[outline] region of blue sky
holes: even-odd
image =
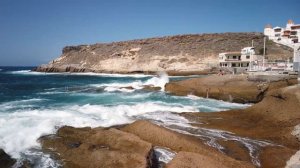
[[[226,32],[262,32],[265,24],[270,23],[274,26],[284,26],[288,19],[293,19],[296,23],[300,23],[300,0],[286,0],[282,1],[272,0],[200,0],[0,0],[0,66],[7,65],[17,66],[22,65],[37,65],[48,62],[61,54],[61,49],[67,45],[90,44],[98,42],[107,42],[169,35]]]

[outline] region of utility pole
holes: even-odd
[[[264,37],[264,43],[263,56],[263,70],[265,70],[264,66],[265,67],[264,63],[265,65],[265,56],[266,48],[265,50],[266,41],[266,37]]]

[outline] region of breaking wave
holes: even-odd
[[[18,110],[18,111],[11,113],[0,113],[0,148],[2,148],[14,157],[19,158],[21,153],[25,152],[31,148],[38,148],[40,144],[36,141],[40,136],[56,132],[56,129],[64,125],[68,125],[76,127],[87,127],[85,126],[95,127],[102,126],[107,127],[109,126],[130,123],[136,120],[136,116],[156,112],[177,112],[175,113],[186,111],[196,111],[198,110],[191,106],[176,106],[164,103],[159,103],[145,102],[132,105],[119,105],[115,106],[93,105],[88,104],[81,106],[76,105],[72,106],[67,106],[55,109]]]
[[[95,87],[104,88],[105,91],[112,92],[116,91],[125,92],[133,92],[134,90],[138,90],[144,88],[142,87],[147,86],[160,87],[163,92],[165,88],[165,84],[169,82],[169,78],[167,74],[165,73],[161,73],[149,79],[144,82],[141,80],[137,80],[133,82],[127,83],[115,83],[97,84],[91,84],[91,86]]]

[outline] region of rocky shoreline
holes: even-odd
[[[297,150],[299,150],[300,143],[296,136],[292,135],[292,133],[295,128],[300,122],[300,115],[299,111],[300,107],[300,88],[299,84],[294,86],[286,87],[269,92],[262,101],[246,109],[238,110],[232,110],[224,112],[208,113],[186,113],[181,115],[196,123],[200,122],[205,124],[195,124],[194,126],[203,128],[218,129],[229,131],[239,136],[248,137],[255,139],[263,139],[271,142],[276,145],[261,148],[260,155],[262,167],[284,167],[291,156],[295,154]],[[297,165],[299,166],[299,161]]]
[[[167,127],[151,121],[139,120],[130,124],[105,128],[75,128],[67,126],[58,129],[56,134],[43,136],[39,140],[42,146],[43,151],[52,155],[66,167],[169,167],[173,168],[186,167],[214,167],[218,168],[249,167],[270,167],[274,168],[299,166],[297,151],[300,145],[300,129],[297,129],[300,122],[300,87],[296,77],[286,75],[280,76],[249,76],[243,75],[237,76],[227,75],[223,76],[211,75],[211,76],[168,83],[165,91],[178,95],[186,95],[191,94],[199,96],[241,103],[257,103],[248,108],[221,112],[197,113],[188,112],[179,114],[189,120],[191,126],[181,129],[171,126]],[[161,156],[156,149],[167,149],[173,156]],[[1,155],[1,162],[10,157],[7,155]],[[169,157],[168,161],[160,161],[161,157]],[[8,160],[7,164],[15,163],[14,159]]]
[[[97,73],[117,74],[139,74],[152,75],[156,75],[161,72],[157,71],[112,71],[100,70],[96,70],[84,68],[78,68],[70,66],[52,67],[47,67],[39,66],[31,70],[36,72],[55,73],[65,73],[63,72],[72,73],[90,73],[88,72]],[[217,74],[219,71],[219,69],[215,68],[209,68],[211,69],[207,69],[195,71],[177,71],[173,70],[165,71],[169,76],[180,76],[199,75],[204,75]]]
[[[288,86],[293,85],[298,83],[297,76],[281,75],[275,75],[271,76],[265,75],[213,75],[203,78],[196,78],[180,81],[171,82],[166,84],[165,89],[169,93],[181,96],[191,95],[195,95],[201,97],[210,98],[227,101],[239,103],[257,103],[263,99],[267,92]]]
[[[167,167],[192,167],[196,166],[211,167],[242,167],[247,168],[253,167],[251,164],[243,161],[239,161],[222,154],[212,147],[205,145],[198,139],[192,136],[184,135],[156,125],[148,121],[140,120],[128,125],[117,128],[83,128],[63,127],[58,130],[57,134],[41,137],[40,140],[44,150],[60,154],[57,156],[64,161],[63,166],[66,167],[159,167],[158,160],[153,147],[167,148],[177,153],[173,160],[165,165]]]

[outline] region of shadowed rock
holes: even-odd
[[[5,152],[4,150],[0,149],[0,167],[3,168],[9,168],[13,166],[15,164],[16,160],[12,158],[6,153]]]

